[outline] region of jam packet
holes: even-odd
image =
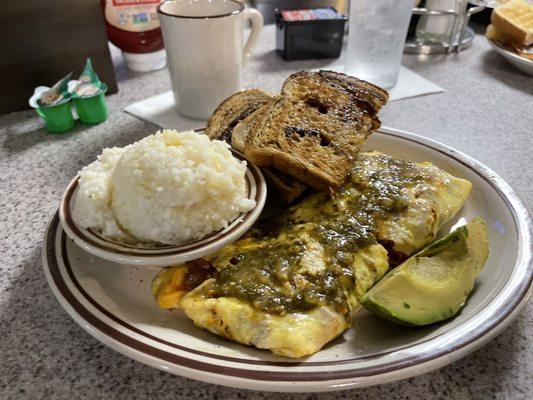
[[[85,67],[82,73],[79,78],[78,83],[74,90],[74,95],[77,97],[87,97],[96,95],[102,92],[104,89],[98,77],[93,68],[91,59],[87,58]]]
[[[42,93],[39,99],[37,100],[37,104],[41,107],[48,107],[60,104],[70,98],[71,94],[69,91],[68,84],[72,75],[72,71],[64,77],[50,88],[50,89]]]

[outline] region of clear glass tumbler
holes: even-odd
[[[415,0],[351,0],[350,7],[348,49],[345,60],[345,73],[363,79],[384,88],[392,88],[397,82],[402,54]]]

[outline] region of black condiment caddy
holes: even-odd
[[[276,23],[276,46],[278,54],[287,61],[308,59],[327,58],[338,58],[341,53],[345,28],[345,24],[348,18],[344,15],[338,14],[334,7],[328,7],[332,10],[339,16],[331,19],[291,20],[284,19],[282,13],[284,10],[275,9]]]

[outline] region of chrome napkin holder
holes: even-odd
[[[459,52],[471,46],[475,35],[474,31],[467,26],[471,16],[485,9],[487,4],[483,1],[478,1],[479,5],[461,10],[430,10],[426,8],[421,8],[417,7],[413,8],[413,15],[437,16],[450,15],[454,15],[454,20],[453,27],[447,41],[441,43],[422,41],[416,38],[406,40],[404,51],[407,53],[424,54],[448,54],[454,52]]]

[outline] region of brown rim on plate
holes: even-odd
[[[504,305],[491,320],[487,320],[472,330],[469,336],[457,341],[450,346],[440,348],[436,351],[392,362],[385,365],[327,372],[283,371],[250,370],[212,364],[177,355],[143,343],[117,330],[99,319],[78,301],[65,282],[60,271],[56,253],[58,233],[58,219],[56,214],[48,230],[45,249],[46,254],[44,267],[48,269],[54,285],[76,313],[105,335],[122,344],[141,353],[152,356],[173,364],[216,374],[234,376],[240,378],[267,381],[311,381],[316,382],[379,375],[438,359],[473,343],[506,320],[527,295],[533,278],[533,274],[529,274],[529,279],[521,281],[515,290],[512,299]],[[515,230],[521,225],[523,232],[519,236],[519,252],[531,244],[531,222],[530,218],[521,224],[515,209],[517,205],[527,214],[510,188],[505,192],[492,181],[497,180],[499,184],[507,186],[504,181],[491,171],[486,170],[487,177],[465,161],[455,156],[453,148],[445,151],[431,145],[431,141],[425,139],[425,143],[391,132],[380,132],[429,147],[457,161],[475,173],[492,187],[508,207],[514,220]],[[67,237],[62,232],[63,242],[61,248],[66,269],[78,291],[80,286],[68,264],[68,253],[65,246]],[[342,364],[351,361],[342,359],[342,362],[292,362],[282,363],[283,366],[304,366]],[[530,273],[532,269],[531,254],[527,253],[525,257],[518,258],[515,264],[521,261],[525,262]],[[223,357],[193,349],[195,354],[213,358]],[[277,365],[280,363],[269,361],[258,361],[257,364],[267,366]],[[233,362],[243,362],[242,359],[228,357],[222,359]],[[117,317],[113,315],[112,320],[122,323]],[[524,231],[528,243],[524,243]],[[249,363],[257,363],[253,360],[245,360]],[[96,303],[100,312],[103,308]],[[109,317],[109,313],[104,309],[104,313]],[[512,204],[509,197],[517,204]],[[87,299],[94,305],[94,300]],[[189,349],[179,349],[194,352]]]
[[[145,258],[178,255],[190,252],[210,244],[221,240],[233,233],[249,220],[253,216],[251,211],[240,215],[226,228],[210,234],[196,241],[174,246],[169,245],[165,245],[152,248],[147,247],[141,248],[108,239],[98,234],[93,230],[82,229],[77,226],[73,219],[71,212],[71,205],[74,194],[78,186],[79,177],[77,175],[69,184],[65,193],[61,206],[61,212],[64,218],[64,222],[70,230],[80,239],[89,245],[104,251],[127,256],[133,256]],[[253,200],[258,204],[263,195],[263,188],[261,184],[256,185],[255,193],[250,193],[254,182],[261,182],[260,171],[255,165],[247,162],[247,171],[245,175],[246,183],[247,196],[253,195]],[[235,157],[241,161],[245,161],[244,155],[232,149],[230,149]]]
[[[49,270],[59,291],[79,315],[101,332],[122,344],[147,355],[158,358],[177,365],[217,374],[233,376],[246,379],[270,381],[323,381],[363,377],[390,372],[416,365],[439,357],[467,345],[477,339],[473,338],[445,351],[441,354],[435,353],[424,356],[414,356],[407,359],[384,366],[367,367],[348,370],[333,371],[326,374],[320,372],[260,371],[217,365],[174,354],[154,347],[133,338],[121,332],[99,319],[80,303],[69,289],[61,274],[55,252],[55,240],[47,240],[47,255]],[[279,362],[267,361],[258,361],[222,356],[176,345],[171,346],[193,354],[226,361],[259,365],[264,366],[322,366],[347,364],[357,360],[378,358],[402,349],[397,349],[385,353],[339,361],[312,362],[298,361]],[[127,328],[148,338],[167,345],[169,344],[135,328],[110,313],[88,296],[74,276],[68,261],[68,254],[66,248],[66,234],[61,232],[61,246],[62,256],[68,273],[74,284],[92,305],[116,322]],[[59,227],[57,212],[48,236],[56,236]],[[515,305],[511,304],[502,315],[502,320],[509,315]],[[497,325],[501,321],[498,319],[488,330]],[[485,330],[478,328],[477,332],[482,334]],[[522,297],[517,298],[516,305],[522,300]],[[436,340],[437,336],[425,341]]]
[[[491,39],[487,38],[488,41],[496,46],[501,50],[510,56],[518,61],[524,61],[533,64],[533,59],[531,59],[522,55],[515,50],[496,40]]]
[[[67,236],[64,231],[60,233],[61,235],[60,244],[62,258],[65,268],[70,279],[76,288],[83,296],[86,300],[103,314],[124,327],[134,332],[147,338],[168,346],[194,354],[216,359],[247,364],[280,366],[297,365],[303,362],[299,360],[277,361],[262,361],[219,355],[206,352],[190,348],[166,341],[141,330],[122,320],[107,310],[85,291],[73,272],[66,245]],[[406,345],[386,352],[377,353],[367,356],[357,357],[335,361],[305,362],[305,366],[315,366],[336,365],[349,363],[360,360],[376,359],[385,355],[410,347],[410,345]],[[425,340],[416,341],[416,344],[421,344],[435,339],[446,334],[448,332],[443,333]],[[57,225],[51,234],[57,233]],[[54,217],[54,223],[57,216],[57,212]],[[496,296],[502,291],[500,290],[495,296]]]

